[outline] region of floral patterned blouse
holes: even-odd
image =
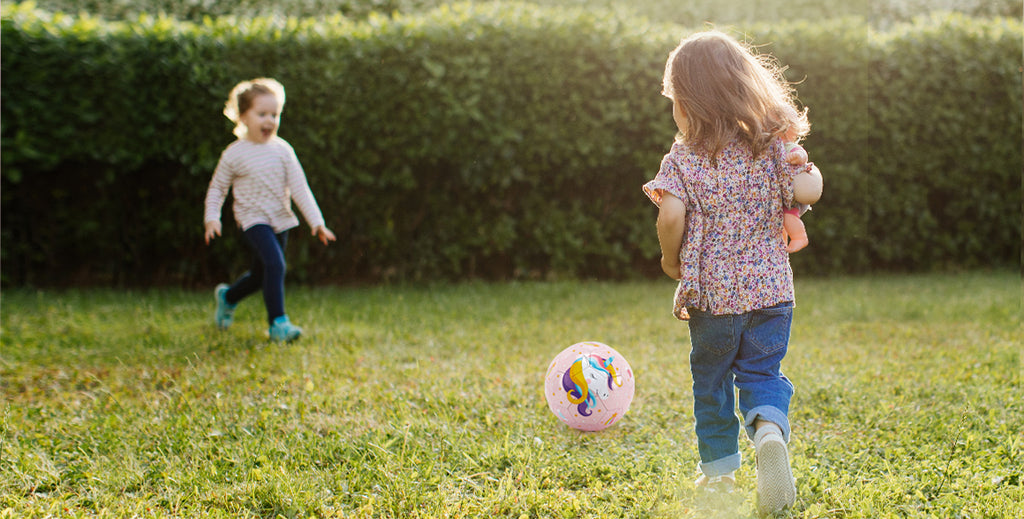
[[[663,191],[684,200],[686,210],[685,232],[680,252],[681,279],[675,294],[673,314],[680,320],[689,320],[688,308],[711,312],[716,315],[739,314],[794,300],[793,277],[783,237],[783,210],[793,204],[792,177],[807,169],[807,165],[792,166],[785,162],[783,142],[776,139],[765,153],[755,159],[747,146],[739,141],[732,142],[721,151],[715,167],[706,154],[677,141],[663,160],[657,176],[642,188],[654,203],[660,206]]]

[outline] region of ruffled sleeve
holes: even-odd
[[[668,192],[685,201],[685,193],[679,164],[676,153],[678,144],[674,144],[672,151],[663,158],[659,171],[654,179],[644,184],[643,189],[645,193],[651,200],[656,205],[660,206],[663,192]]]

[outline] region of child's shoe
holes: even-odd
[[[302,329],[292,324],[286,314],[276,318],[270,327],[268,332],[271,340],[281,342],[290,342],[300,337],[302,333]]]
[[[773,425],[768,425],[758,429],[754,437],[757,469],[758,508],[762,514],[769,514],[780,511],[794,504],[796,495],[795,481],[792,474],[788,457],[788,450],[779,428]]]
[[[215,322],[218,328],[224,330],[231,326],[233,322],[233,314],[237,305],[229,304],[226,300],[226,294],[231,286],[221,283],[215,289],[216,310],[215,315]]]
[[[709,477],[703,474],[696,480],[695,485],[700,488],[709,493],[720,493],[729,494],[733,492],[735,485],[735,478],[732,472],[728,474],[713,477]]]

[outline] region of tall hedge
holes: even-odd
[[[877,0],[853,2],[846,0],[749,0],[742,2],[723,2],[719,0],[629,0],[528,0],[532,3],[555,8],[576,7],[607,10],[612,9],[624,14],[686,25],[696,25],[710,20],[719,25],[751,23],[755,21],[775,23],[798,18],[813,20],[844,16],[863,16],[875,27],[887,27],[933,11],[953,11],[980,17],[1004,16],[1019,17],[1021,13],[1020,0]],[[426,11],[451,2],[447,0],[0,0],[5,4],[22,4],[31,2],[47,11],[86,12],[111,20],[132,19],[144,13],[162,13],[178,19],[202,22],[204,18],[233,15],[246,17],[276,15],[304,17],[319,17],[339,14],[351,18],[362,19],[373,13],[410,13]],[[473,0],[478,4],[505,0]]]
[[[21,5],[2,14],[2,237],[2,278],[4,285],[209,283],[241,271],[246,253],[239,232],[230,232],[207,248],[201,238],[202,197],[220,152],[232,139],[230,123],[219,114],[229,88],[241,79],[267,75],[279,78],[289,91],[280,134],[294,146],[339,243],[324,249],[301,227],[288,246],[290,279],[301,281],[541,277],[553,275],[616,278],[658,273],[652,207],[638,187],[655,172],[674,135],[669,102],[658,94],[665,55],[687,30],[582,10],[552,10],[524,4],[443,7],[422,15],[347,19],[222,18],[194,24],[150,17],[126,24],[42,13]],[[876,35],[856,19],[747,28],[747,35],[787,63],[814,124],[807,146],[826,176],[826,196],[805,219],[813,245],[792,258],[799,271],[819,273],[1013,265],[1020,255],[1021,97],[1021,23],[944,16]]]
[[[759,41],[779,42],[766,47],[790,64],[789,78],[803,81],[798,87],[802,100],[809,106],[813,129],[806,145],[826,175],[826,190],[817,210],[805,218],[811,231],[813,254],[792,256],[795,267],[813,271],[916,270],[1017,265],[1020,258],[1021,237],[1022,119],[1022,45],[1024,34],[1020,21],[975,19],[948,14],[898,26],[883,34],[839,20],[813,26],[803,23],[778,31],[757,31]]]

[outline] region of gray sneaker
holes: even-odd
[[[758,496],[758,509],[763,514],[769,514],[780,511],[794,504],[796,495],[795,481],[792,474],[788,456],[788,448],[782,436],[776,427],[766,427],[758,430],[754,438],[757,468],[756,472]]]
[[[711,493],[719,493],[732,494],[735,486],[735,478],[731,473],[728,475],[715,476],[710,478],[702,474],[695,482],[695,486],[702,489],[706,492]]]

